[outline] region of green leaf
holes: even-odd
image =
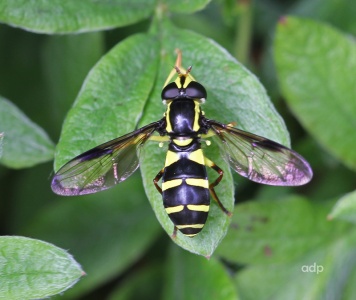
[[[0,130],[3,134],[3,155],[0,160],[0,163],[11,168],[19,168],[30,167],[40,163],[53,159],[53,144],[45,132],[35,124],[22,112],[12,103],[6,99],[0,96]]]
[[[59,142],[56,149],[55,165],[57,171],[64,163],[83,152],[100,144],[130,132],[135,128],[143,110],[154,82],[158,60],[158,44],[154,37],[144,34],[137,34],[127,39],[116,46],[95,65],[88,75],[76,100],[65,121]]]
[[[192,13],[203,9],[210,1],[211,0],[193,0],[195,1],[187,0],[176,1],[174,0],[163,0],[163,5],[167,6],[169,11],[179,13]]]
[[[356,169],[356,140],[351,138],[354,134],[356,125],[356,86],[354,80],[356,76],[356,42],[349,37],[326,25],[309,20],[287,17],[278,24],[275,42],[275,57],[280,85],[283,93],[291,109],[302,124],[314,137],[321,144],[331,153],[350,168]]]
[[[72,286],[85,274],[78,263],[65,251],[51,244],[41,241],[23,237],[18,237],[2,236],[0,240],[0,299],[4,299],[8,300],[15,299],[34,299],[45,298],[62,292]]]
[[[288,145],[289,139],[283,121],[277,113],[268,98],[264,89],[255,76],[242,66],[223,49],[211,40],[186,30],[177,29],[167,22],[163,26],[160,37],[162,43],[160,67],[155,86],[140,122],[140,127],[161,118],[164,108],[160,99],[162,87],[175,62],[175,49],[180,48],[183,53],[183,66],[193,65],[192,76],[206,87],[208,95],[207,101],[203,106],[207,118],[218,120],[225,123],[236,121],[239,127]],[[174,241],[183,248],[195,253],[205,256],[211,256],[215,249],[226,234],[230,220],[220,209],[213,200],[212,202],[207,223],[201,233],[192,239],[179,233]],[[141,156],[140,163],[143,176],[145,189],[158,220],[170,236],[173,231],[173,225],[163,208],[161,196],[152,184],[152,180],[163,166],[165,159],[165,151],[153,143],[147,146]],[[204,149],[206,155],[224,170],[224,178],[215,189],[221,201],[228,210],[232,211],[234,202],[234,186],[229,167],[223,160],[216,145],[212,145]],[[216,172],[210,172],[209,177],[211,181],[218,177]]]
[[[164,286],[163,299],[171,299],[173,294],[175,300],[193,300],[198,299],[213,300],[217,299],[222,300],[237,300],[238,298],[230,277],[222,264],[213,258],[209,260],[202,257],[198,257],[182,250],[175,246],[171,246],[171,250],[168,256],[168,260],[166,266],[165,284]]]
[[[31,223],[24,227],[24,234],[47,240],[70,250],[82,264],[88,275],[72,289],[66,292],[66,296],[74,298],[95,288],[121,273],[143,255],[161,231],[144,193],[140,176],[134,176],[127,181],[112,189],[96,194],[78,197],[63,197],[54,205],[38,214]]]
[[[291,196],[284,199],[244,203],[236,206],[229,233],[219,247],[217,253],[229,261],[241,263],[259,264],[285,262],[295,259],[308,252],[318,248],[337,239],[340,234],[344,233],[349,227],[347,223],[329,222],[326,218],[330,208],[331,204],[314,204],[299,196]]]
[[[356,190],[345,195],[340,199],[338,201],[328,216],[329,219],[337,219],[346,220],[351,222],[356,223]]]
[[[45,0],[6,0],[0,2],[0,21],[16,27],[39,33],[66,33],[94,31],[118,27],[128,25],[149,17],[152,13],[157,2],[153,0],[137,0],[133,1],[127,0],[106,0],[96,1],[92,0],[86,1],[56,0],[47,1]]]

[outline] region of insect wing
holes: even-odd
[[[220,123],[212,120],[208,120],[214,133],[214,138],[218,139],[218,143],[226,160],[237,173],[255,182],[271,185],[286,186],[296,186],[305,184],[309,182],[313,175],[311,167],[303,157],[294,151],[282,145],[265,138]]]
[[[128,178],[139,166],[138,153],[141,145],[144,144],[157,128],[159,124],[155,122],[133,132],[103,144],[96,147],[76,157],[63,166],[55,175],[52,181],[52,189],[56,194],[70,196],[88,194],[93,193],[107,189]]]

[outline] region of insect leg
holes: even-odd
[[[163,175],[164,171],[164,167],[163,170],[162,168],[153,180],[153,182],[156,188],[160,194],[162,194],[162,190],[160,186],[158,185],[158,181],[160,180]]]
[[[222,169],[217,166],[214,162],[205,157],[204,156],[205,164],[205,165],[211,168],[216,171],[219,175],[219,176],[214,182],[209,185],[209,189],[211,194],[213,198],[217,203],[222,211],[228,216],[232,216],[232,213],[225,208],[219,199],[214,189],[214,187],[218,185],[223,177],[224,172],[223,171]]]
[[[173,238],[171,239],[176,239],[177,232],[178,228],[175,226],[174,225],[174,230],[171,236]]]

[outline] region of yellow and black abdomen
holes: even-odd
[[[210,203],[210,199],[209,186],[206,169],[204,162],[204,156],[200,146],[198,139],[193,139],[189,146],[181,147],[175,144],[174,140],[171,141],[167,155],[165,168],[162,178],[162,189],[163,203],[166,211],[175,226],[184,234],[191,237],[195,235],[201,231],[207,219]]]

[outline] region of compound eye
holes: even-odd
[[[162,100],[167,100],[176,98],[179,94],[179,90],[176,84],[177,83],[171,82],[163,88],[161,95]]]
[[[186,89],[186,93],[187,97],[194,99],[204,99],[207,97],[207,93],[204,87],[199,83],[195,81],[191,81],[188,85]]]

